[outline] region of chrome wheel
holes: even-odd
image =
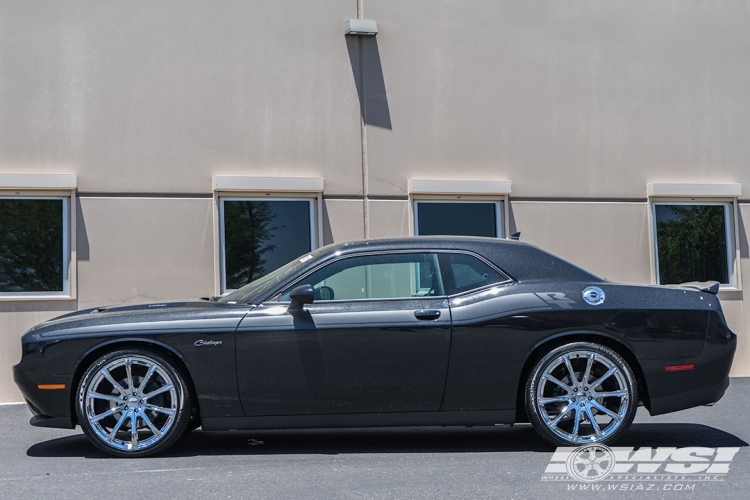
[[[140,351],[121,351],[104,357],[92,366],[84,376],[79,390],[78,403],[79,422],[87,435],[98,448],[119,456],[142,456],[158,452],[170,445],[183,432],[189,416],[185,410],[187,392],[180,376],[166,361],[155,355]]]
[[[611,442],[628,428],[633,419],[637,404],[637,389],[632,372],[623,359],[612,350],[595,344],[578,343],[561,347],[551,352],[538,363],[527,388],[527,409],[532,422],[541,435],[556,444],[575,445]]]

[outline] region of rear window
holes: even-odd
[[[451,295],[494,284],[503,283],[509,281],[508,277],[485,262],[471,255],[458,254],[440,254],[439,258],[443,277],[443,283],[446,294]]]

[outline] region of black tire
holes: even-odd
[[[613,350],[598,344],[586,342],[575,342],[555,348],[540,359],[532,369],[526,383],[525,394],[525,405],[531,423],[540,436],[551,443],[560,446],[580,446],[593,443],[608,444],[614,442],[626,432],[634,419],[638,404],[638,387],[632,370],[625,360]]]
[[[201,421],[200,416],[196,407],[193,407],[191,410],[190,417],[188,423],[184,432],[186,434],[198,429],[203,425]]]
[[[167,359],[149,350],[133,348],[110,352],[97,359],[87,370],[81,379],[76,396],[76,410],[79,424],[92,444],[106,453],[119,457],[145,457],[163,452],[182,436],[190,421],[191,397],[183,376]]]

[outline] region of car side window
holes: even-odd
[[[493,284],[507,282],[509,278],[478,258],[466,254],[454,253],[448,254],[440,254],[439,257],[444,287],[446,294],[451,295]]]
[[[333,262],[314,272],[296,283],[282,293],[278,300],[288,302],[291,290],[303,284],[313,285],[316,300],[342,300],[387,299],[429,296],[440,296],[444,294],[437,263],[436,255],[432,253],[398,253],[396,254],[383,254],[349,257]]]

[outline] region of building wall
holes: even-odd
[[[0,1],[0,172],[75,173],[79,184],[76,195],[77,298],[72,300],[0,300],[0,402],[19,400],[9,369],[20,357],[19,336],[36,323],[72,310],[99,305],[211,295],[216,292],[217,218],[211,177],[220,175],[324,177],[320,223],[323,242],[412,234],[408,179],[512,180],[508,230],[612,281],[653,282],[647,183],[739,183],[750,190],[750,142],[745,139],[750,123],[750,14],[745,1],[703,2],[597,1],[363,0],[365,17],[377,20],[379,35],[365,40],[343,36],[343,22],[357,15],[357,0],[267,2],[256,0],[180,0],[144,1],[30,0],[23,2]],[[733,375],[750,376],[749,301],[742,290],[720,293],[727,319],[740,338]],[[750,282],[747,235],[750,218],[750,195],[739,196],[739,274]]]

